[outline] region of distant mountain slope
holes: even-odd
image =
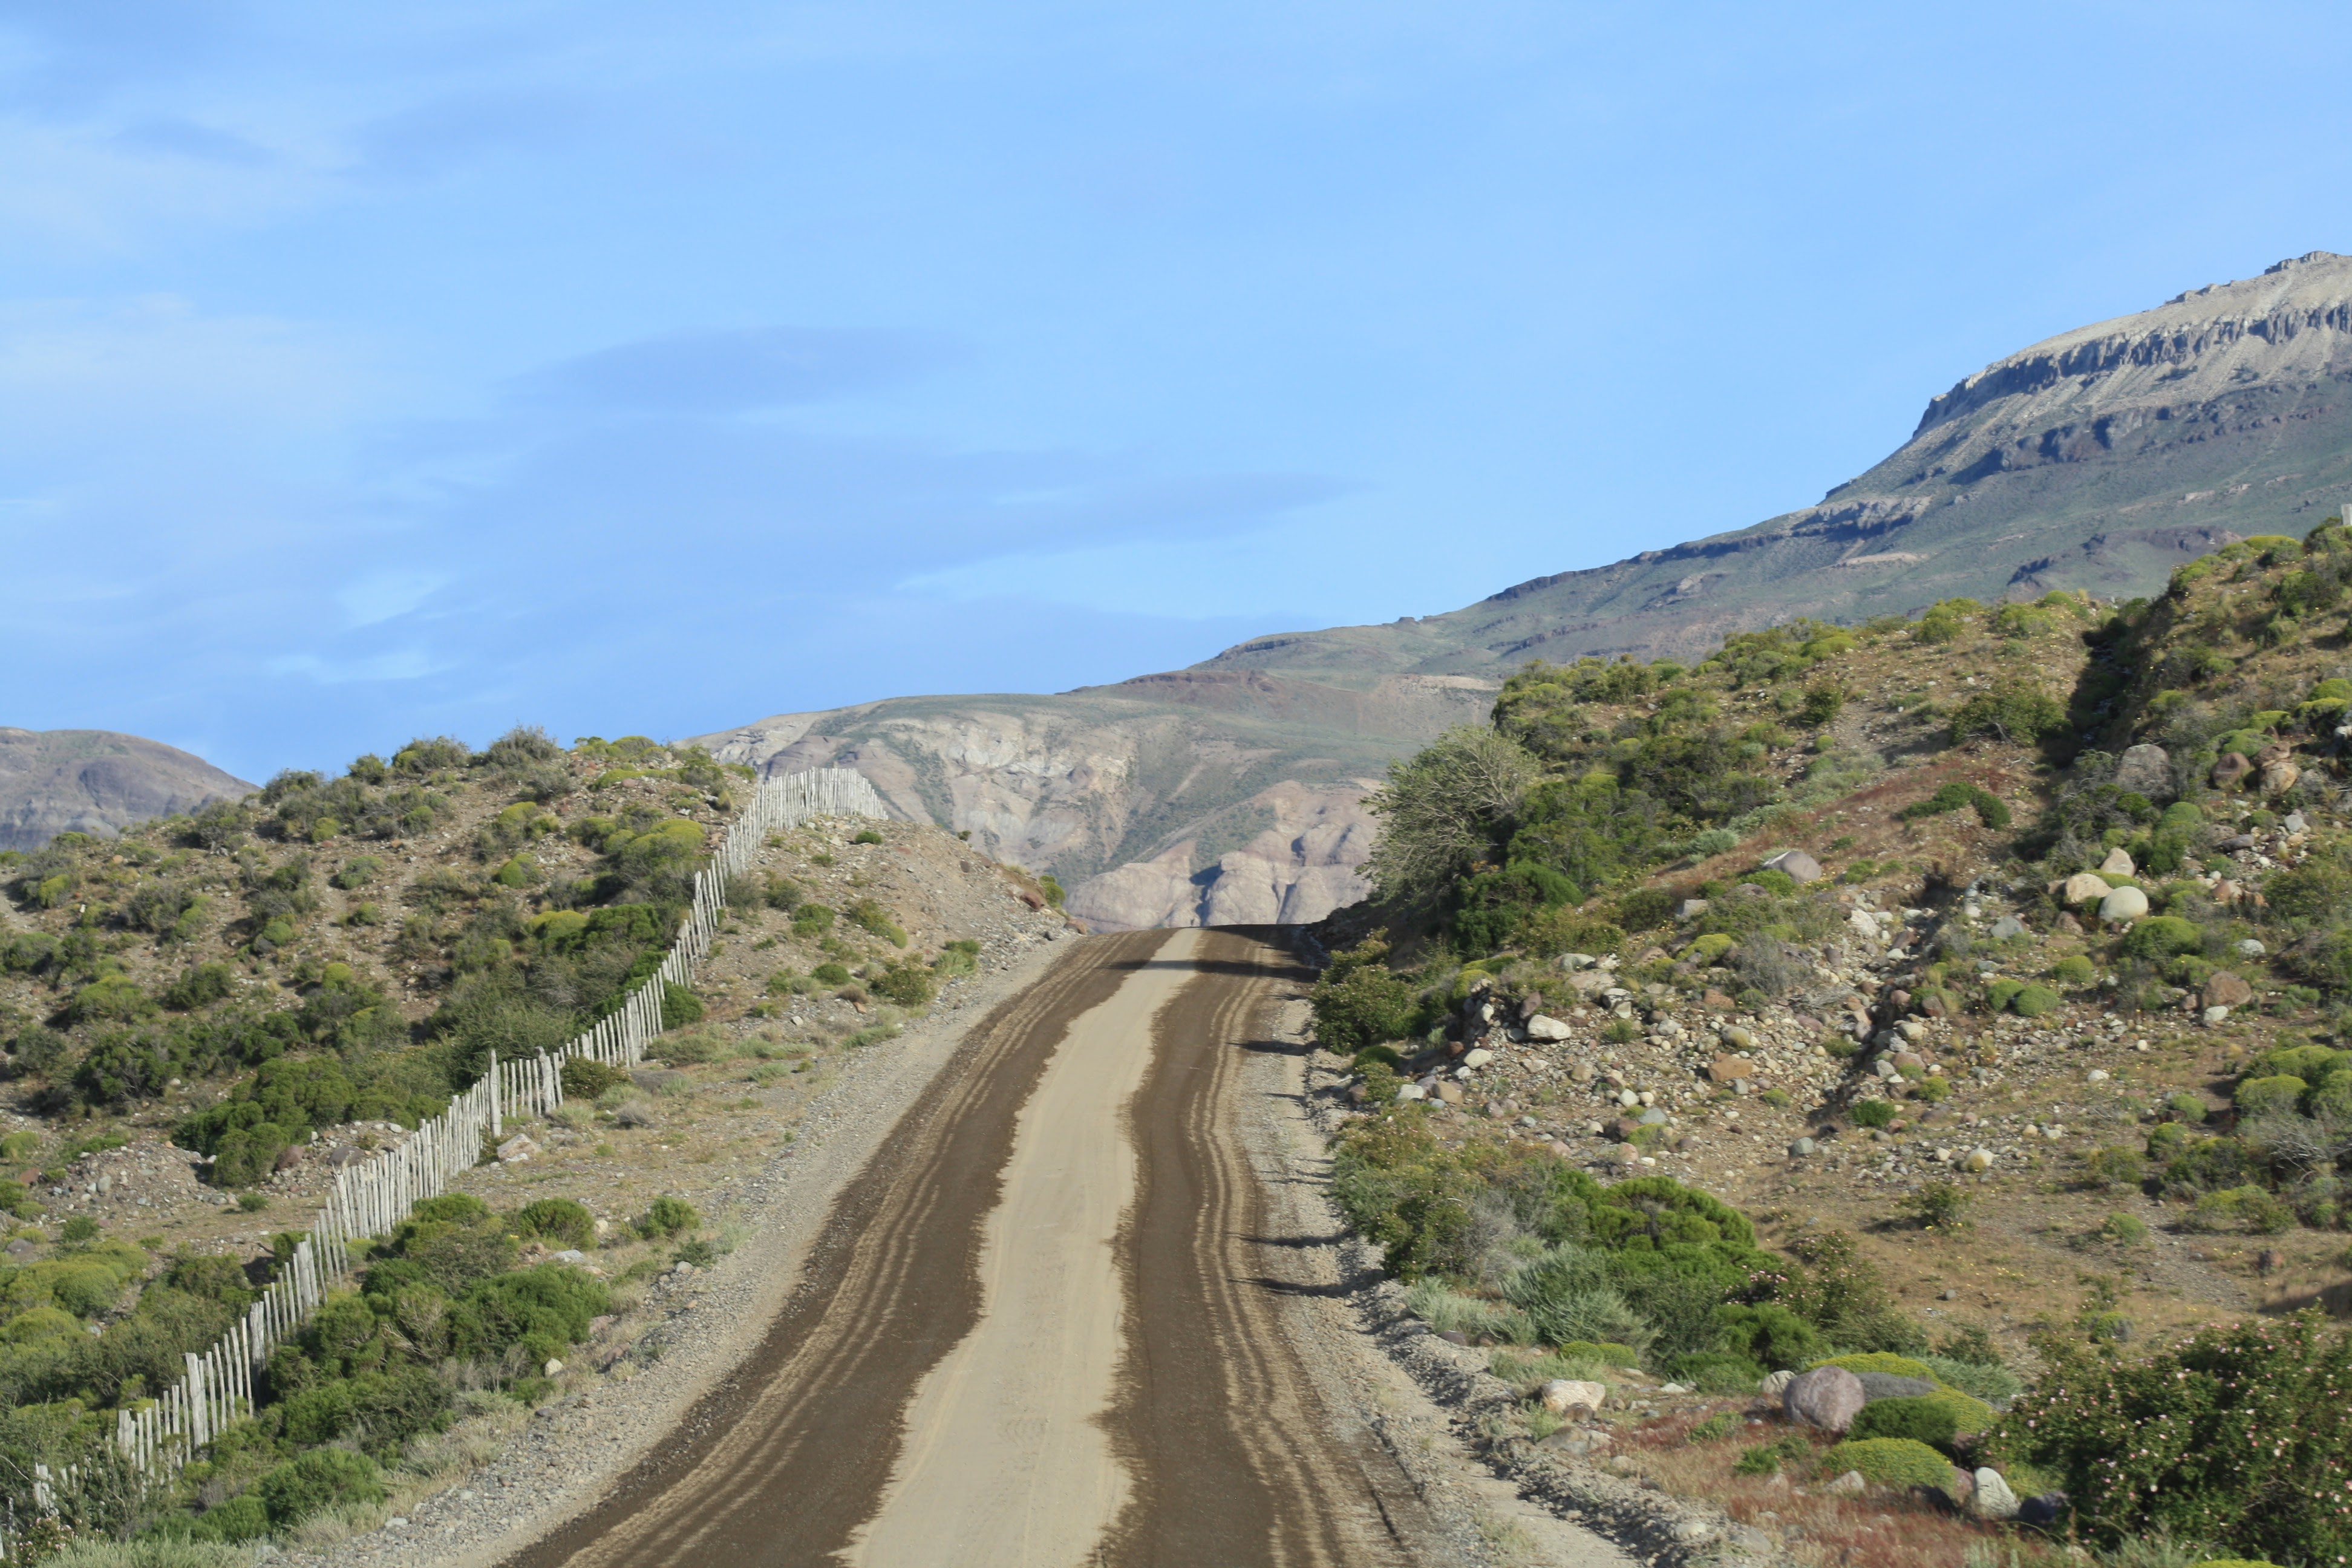
[[[1401,672],[1500,675],[1529,658],[1632,652],[1646,657],[1703,653],[1727,632],[1804,615],[1851,622],[1963,595],[1989,601],[2070,587],[2119,599],[2155,593],[2172,566],[2242,535],[2305,531],[2352,496],[2352,258],[2315,251],[2250,279],[2195,289],[2155,309],[2060,334],[1990,365],[1930,402],[1912,438],[1883,462],[1800,512],[1599,568],[1534,579],[1457,611],[1398,624],[1269,636],[1235,646],[1196,668],[1250,668],[1350,685]]]
[[[241,797],[255,788],[192,754],[152,740],[104,731],[69,730],[40,731],[0,726],[0,848],[31,850],[45,845],[58,832],[78,831],[110,837],[132,823],[196,808],[215,799]]]
[[[1354,898],[1372,825],[1358,804],[1366,781],[1454,721],[1482,721],[1500,679],[1531,658],[1704,654],[1728,632],[1807,616],[1852,622],[1963,595],[1987,601],[2077,587],[2113,600],[2158,592],[2174,565],[2246,534],[2305,531],[2352,496],[2352,258],[2317,251],[2244,281],[2196,289],[2156,309],[2067,332],[1999,361],[1931,401],[1911,439],[1885,460],[1802,511],[1592,570],[1537,578],[1457,611],[1398,623],[1264,636],[1190,668],[1057,696],[919,697],[771,719],[701,740],[724,758],[782,771],[839,763],[864,770],[903,811],[969,831],[991,853],[1071,881],[1073,910],[1106,925],[1318,919],[1325,905]]]

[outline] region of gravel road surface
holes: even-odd
[[[1299,1045],[1274,1036],[1275,1004],[1307,977],[1260,932],[1133,932],[1074,942],[1043,978],[982,1020],[835,1203],[788,1302],[748,1360],[600,1502],[509,1561],[515,1568],[646,1568],[677,1563],[1003,1565],[1395,1564],[1622,1561],[1596,1540],[1572,1531],[1554,1552],[1494,1525],[1516,1505],[1457,1464],[1396,1437],[1417,1426],[1410,1394],[1350,1319],[1350,1283],[1335,1277],[1332,1221],[1297,1116]]]

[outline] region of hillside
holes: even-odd
[[[1352,1068],[1337,1179],[1356,1222],[1417,1285],[1415,1309],[1507,1382],[1603,1377],[1627,1402],[1563,1425],[1534,1405],[1524,1436],[1717,1502],[1811,1561],[1871,1560],[1873,1529],[1895,1528],[1918,1564],[1979,1562],[1983,1530],[1873,1469],[1845,1497],[1789,1485],[1853,1463],[1801,1424],[1756,1432],[1749,1403],[1764,1373],[1835,1354],[1990,1401],[1929,1414],[1895,1404],[1871,1432],[1935,1444],[1917,1481],[1966,1503],[1968,1465],[1998,1465],[2022,1498],[2047,1489],[2090,1545],[2112,1547],[2154,1529],[2283,1561],[2343,1528],[2305,1508],[2252,1509],[2196,1468],[2210,1437],[2171,1447],[2119,1495],[2111,1430],[2052,1415],[2084,1405],[2075,1385],[2201,1331],[2212,1355],[2240,1323],[2313,1307],[2352,1318],[2352,796],[2345,785],[2352,699],[2352,534],[2332,517],[2305,538],[2258,535],[2184,564],[2158,595],[2111,609],[2056,591],[2027,605],[1943,601],[1922,616],[1739,633],[1699,660],[1534,666],[1507,683],[1486,736],[1452,739],[1402,769],[1370,873],[1384,895],[1323,922],[1318,1036]],[[1547,1215],[1590,1173],[1644,1214],[1673,1264],[1601,1258],[1601,1215]],[[2302,1476],[2342,1473],[2334,1394],[2264,1384],[2307,1409]],[[2342,1363],[2340,1343],[2315,1339],[2261,1378]],[[1640,1356],[1636,1373],[1591,1361],[1597,1350]],[[2262,1342],[2318,1331],[2272,1321]],[[2167,1418],[2205,1423],[2187,1394]]]
[[[183,1353],[208,1350],[279,1268],[340,1172],[408,1138],[498,1058],[510,1061],[570,1040],[650,974],[669,946],[696,874],[748,789],[741,772],[638,738],[561,748],[520,731],[478,753],[444,738],[357,760],[342,778],[283,773],[257,794],[132,826],[112,840],[68,832],[35,853],[0,852],[0,1039],[8,1048],[0,1139],[5,1332],[0,1335],[0,1492],[28,1520],[32,1462],[56,1464],[181,1376]],[[189,1505],[208,1507],[204,1528],[239,1541],[291,1520],[265,1479],[324,1448],[350,1452],[329,1491],[349,1501],[450,1487],[492,1454],[531,1404],[616,1368],[686,1298],[663,1292],[732,1243],[719,1221],[832,1084],[845,1053],[883,1047],[908,1022],[1067,931],[1035,883],[929,826],[819,819],[770,837],[731,887],[731,910],[693,988],[667,987],[653,1062],[633,1073],[584,1058],[565,1068],[566,1102],[370,1250],[370,1295],[346,1297],[270,1357],[256,1416],[167,1494],[125,1500],[84,1489],[76,1525],[121,1531]]]
[[[1069,883],[1072,910],[1104,927],[1317,918],[1364,889],[1354,871],[1376,826],[1356,805],[1365,781],[1454,721],[1480,721],[1496,686],[1525,662],[1599,653],[1693,659],[1734,632],[1807,616],[1849,625],[1960,596],[1993,603],[2064,590],[2115,602],[2158,592],[2172,568],[2242,535],[2307,530],[2352,484],[2352,258],[2315,251],[2246,280],[2196,289],[2155,309],[2064,333],[1996,362],[1931,401],[1905,447],[1812,508],[1600,568],[1534,579],[1455,611],[1387,625],[1272,635],[1240,644],[1190,669],[1055,696],[925,697],[775,718],[697,739],[724,759],[782,771],[835,762],[865,771],[908,816],[969,831],[991,852]]]
[[[196,757],[159,742],[110,731],[71,730],[42,731],[0,727],[0,849],[34,850],[62,831],[109,836],[138,821],[194,810],[215,800],[239,797],[254,788]]]

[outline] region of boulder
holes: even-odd
[[[2293,788],[2300,777],[2300,770],[2293,762],[2283,759],[2264,765],[2261,772],[2261,787],[2265,794],[2273,795],[2283,794]]]
[[[302,1163],[303,1152],[299,1145],[289,1145],[279,1152],[273,1163],[273,1171],[283,1172],[296,1168]]]
[[[1807,1157],[1815,1152],[1816,1147],[1814,1140],[1809,1137],[1800,1137],[1790,1145],[1789,1153],[1793,1157]]]
[[[2062,900],[2070,906],[2103,900],[2115,889],[2098,875],[2082,871],[2066,879],[2061,890]]]
[[[2012,915],[2003,915],[1990,927],[1990,936],[1997,941],[2025,935],[2027,929],[2023,922]]]
[[[1788,1418],[1835,1435],[1843,1435],[1868,1401],[1864,1385],[1856,1374],[1843,1368],[1824,1366],[1810,1371],[1792,1379],[1783,1391],[1783,1409]]]
[[[1695,898],[1682,900],[1677,908],[1676,916],[1679,921],[1692,921],[1706,913],[1710,906],[1710,900]]]
[[[2116,847],[2109,852],[2097,869],[2102,877],[2131,877],[2137,872],[2137,866],[2131,856],[2122,847]]]
[[[1702,1005],[1711,1011],[1732,1011],[1737,1005],[1736,999],[1717,989],[1708,987],[1702,995]]]
[[[2141,742],[2126,748],[2121,756],[2111,782],[2120,791],[2137,794],[2153,798],[2172,795],[2170,757],[2162,747],[2152,743]]]
[[[1608,990],[1615,984],[1613,975],[1608,969],[1591,968],[1572,973],[1567,977],[1570,987],[1586,997]]]
[[[1571,1410],[1580,1407],[1589,1412],[1601,1409],[1607,1396],[1607,1389],[1601,1383],[1581,1380],[1554,1379],[1544,1384],[1540,1392],[1544,1407],[1553,1415],[1566,1416]]]
[[[1401,1101],[1416,1101],[1423,1100],[1427,1092],[1420,1084],[1407,1084],[1400,1087],[1397,1092],[1397,1099]]]
[[[1824,1485],[1822,1489],[1827,1494],[1842,1496],[1859,1496],[1866,1491],[1868,1484],[1859,1470],[1849,1469]]]
[[[2062,1521],[2068,1511],[2070,1500],[2063,1491],[2051,1491],[2021,1501],[2016,1517],[2020,1523],[2034,1526],[2047,1526]]]
[[[2282,830],[2290,835],[2301,834],[2308,831],[2309,824],[2301,812],[2291,812],[2281,823]]]
[[[1557,961],[1558,966],[1564,972],[1577,972],[1594,968],[1599,962],[1591,955],[1580,952],[1569,952],[1561,955]]]
[[[1769,1373],[1759,1383],[1759,1393],[1765,1397],[1777,1400],[1782,1396],[1786,1388],[1797,1374],[1790,1370],[1780,1370]]]
[[[1728,1084],[1740,1079],[1753,1079],[1757,1075],[1753,1059],[1744,1056],[1717,1057],[1710,1065],[1706,1072],[1710,1080],[1717,1084]]]
[[[1815,858],[1802,849],[1789,849],[1763,862],[1764,868],[1780,870],[1800,884],[1822,879],[1826,873]]]
[[[2001,1475],[1991,1468],[1979,1468],[1973,1472],[1973,1489],[1969,1502],[1969,1511],[1979,1519],[2003,1521],[2014,1518],[2019,1510],[2019,1500]]]
[[[1484,1067],[1494,1059],[1494,1052],[1483,1047],[1471,1048],[1462,1058],[1462,1066],[1473,1069]]]
[[[2228,971],[2216,971],[2206,982],[2202,989],[2202,1000],[2206,1006],[2242,1006],[2252,1003],[2255,994],[2252,987],[2242,978]]]
[[[2251,958],[2260,958],[2266,954],[2266,946],[2261,941],[2252,938],[2244,938],[2233,944],[2233,950],[2242,957]]]
[[[526,1135],[518,1133],[497,1147],[497,1158],[503,1163],[520,1163],[527,1160],[541,1152],[539,1144]]]
[[[1552,1043],[1563,1042],[1570,1037],[1570,1027],[1562,1020],[1539,1013],[1527,1020],[1526,1032],[1531,1041]]]
[[[2107,924],[2126,924],[2142,919],[2148,913],[2149,903],[2146,894],[2137,887],[2116,888],[2101,900],[2098,911],[2100,920]]]
[[[2254,771],[2253,764],[2238,752],[2229,752],[2221,757],[2213,765],[2210,776],[2214,787],[2225,790],[2234,788]]]
[[[2222,1005],[2210,1005],[2202,1009],[2200,1019],[2204,1026],[2216,1027],[2226,1022],[2230,1015],[2230,1008]]]
[[[1452,1082],[1441,1082],[1434,1090],[1437,1099],[1447,1105],[1456,1105],[1462,1102],[1465,1094],[1459,1085]]]
[[[1753,1049],[1758,1043],[1754,1033],[1742,1026],[1733,1026],[1720,1031],[1720,1037],[1726,1045],[1739,1052],[1746,1052]]]
[[[1864,1387],[1866,1403],[1874,1403],[1882,1399],[1919,1396],[1936,1393],[1937,1385],[1930,1380],[1908,1377],[1885,1373],[1865,1372],[1855,1374]]]

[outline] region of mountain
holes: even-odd
[[[256,788],[186,752],[137,736],[91,730],[32,731],[0,726],[0,849],[33,850],[47,843],[56,834],[73,830],[109,837],[135,822],[195,809],[215,799],[242,797]]]
[[[1528,660],[1618,655],[1696,657],[1730,632],[1806,616],[1844,622],[1916,612],[1944,597],[1998,600],[2079,588],[2113,600],[2154,594],[2179,563],[2248,534],[2305,531],[2352,496],[2352,258],[2317,250],[2245,280],[2193,289],[2155,309],[2060,334],[1990,365],[1931,401],[1904,447],[1811,508],[1591,570],[1536,578],[1457,611],[1390,624],[1271,635],[1239,644],[1189,669],[1051,697],[925,697],[773,718],[701,740],[723,758],[781,771],[835,762],[864,770],[903,811],[967,831],[992,853],[1072,881],[1072,910],[1105,926],[1312,919],[1364,890],[1356,874],[1374,827],[1357,803],[1385,764],[1454,722],[1481,720],[1500,679]]]
[[[1883,614],[1915,614],[1938,599],[2036,596],[2058,587],[2123,599],[2158,592],[2171,567],[2242,535],[2306,531],[2352,495],[2352,258],[2315,251],[2245,280],[2192,289],[2155,309],[2063,333],[1992,363],[1930,401],[1909,441],[1885,460],[1801,511],[1598,568],[1536,578],[1454,612],[1400,623],[1261,637],[1223,652],[1198,669],[1253,669],[1345,684],[1403,672],[1500,676],[1532,658],[1558,660],[1586,655],[1694,656],[1731,632],[1802,615],[1851,623]]]

